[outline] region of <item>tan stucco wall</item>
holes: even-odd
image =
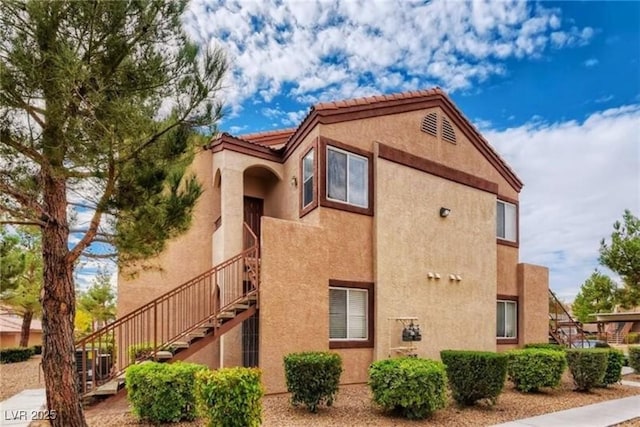
[[[0,348],[5,348],[18,347],[20,342],[20,332],[0,332]],[[29,336],[28,346],[42,345],[42,332],[34,332],[32,331]]]
[[[497,250],[497,294],[516,296],[518,295],[517,266],[519,259],[519,252],[517,248],[500,244],[496,244]]]
[[[376,165],[376,205],[375,219],[376,257],[377,341],[376,358],[380,359],[397,354],[389,351],[389,346],[401,345],[398,339],[400,327],[388,318],[395,317],[418,317],[423,331],[423,341],[416,343],[419,356],[437,358],[441,349],[464,349],[495,350],[496,255],[495,232],[495,196],[378,158]],[[439,218],[439,209],[444,206],[452,210],[447,218]],[[462,281],[450,281],[449,274],[461,275]],[[440,274],[440,280],[427,278],[429,272]],[[390,329],[393,334],[390,341]]]
[[[548,283],[549,273],[548,268],[535,265],[521,263],[517,265],[519,294],[520,298],[519,317],[523,327],[519,329],[523,337],[518,344],[548,342],[549,321],[548,312],[549,308],[548,297]]]
[[[274,393],[286,391],[284,379],[283,357],[292,352],[319,350],[324,351],[329,350],[329,331],[328,311],[329,279],[370,281],[370,259],[365,263],[353,262],[349,268],[350,252],[356,249],[338,243],[352,239],[358,242],[357,235],[362,234],[357,228],[343,233],[341,239],[329,230],[297,222],[274,219],[264,217],[262,223],[262,265],[260,307],[260,365],[264,372],[263,378],[267,393]],[[345,371],[341,379],[342,383],[366,382],[367,377],[366,370],[372,360],[372,349],[345,349],[336,351],[342,356]],[[300,258],[303,253],[309,256]]]
[[[499,187],[499,194],[517,200],[518,194],[472,144],[453,123],[457,138],[456,144],[438,140],[420,130],[422,118],[427,114],[433,111],[443,112],[438,108],[434,108],[390,115],[319,126],[321,135],[330,138],[373,152],[374,142],[380,142],[445,165],[488,180],[497,183]]]

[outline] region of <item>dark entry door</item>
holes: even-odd
[[[246,222],[259,239],[260,236],[260,219],[263,214],[264,207],[264,203],[263,199],[245,196],[244,199],[244,222]]]
[[[257,312],[242,323],[242,346],[243,366],[248,367],[258,367],[259,343],[259,317]],[[245,196],[244,199],[244,220],[259,239],[260,235],[260,219],[263,214],[264,204],[263,199]],[[251,283],[247,282],[244,284],[246,292]]]

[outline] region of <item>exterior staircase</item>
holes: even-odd
[[[259,240],[245,222],[243,236],[244,250],[239,254],[186,282],[76,342],[76,364],[79,380],[79,392],[83,397],[115,395],[124,385],[126,369],[133,364],[151,360],[172,362],[178,360],[184,360],[218,339],[224,334],[255,314],[259,307]]]
[[[606,339],[609,344],[624,344],[626,336],[631,330],[633,326],[634,322],[615,322],[617,323],[612,323],[606,332]]]
[[[586,337],[581,323],[573,319],[560,300],[556,296],[550,288],[549,291],[549,341],[558,344],[569,347],[588,347],[589,341]]]

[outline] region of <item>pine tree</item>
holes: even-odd
[[[40,231],[23,226],[13,233],[4,230],[0,233],[1,245],[5,247],[12,245],[11,250],[0,260],[0,264],[5,265],[7,269],[13,270],[10,276],[1,278],[2,285],[0,295],[0,302],[11,308],[13,312],[22,318],[21,332],[19,346],[27,347],[29,341],[32,319],[41,315],[41,305],[39,300],[42,284],[43,267]]]
[[[58,411],[53,426],[86,426],[74,368],[74,335],[75,295],[73,271],[81,256],[106,257],[116,255],[116,251],[105,253],[100,243],[114,244],[120,264],[141,260],[160,252],[167,240],[187,229],[194,206],[201,192],[199,183],[185,172],[195,149],[203,143],[194,131],[213,133],[221,111],[217,95],[226,66],[224,54],[216,48],[201,49],[189,40],[180,23],[186,2],[161,0],[83,1],[68,0],[38,1],[3,0],[0,4],[0,208],[1,222],[38,225],[42,232],[43,283],[42,312],[45,351],[42,360],[48,408]],[[67,214],[73,207],[79,215],[89,215],[90,220],[74,229]]]
[[[592,274],[583,284],[572,305],[572,310],[574,314],[580,322],[587,322],[595,320],[591,315],[597,313],[605,313],[612,312],[616,304],[616,284],[612,279],[596,270]]]
[[[107,322],[115,319],[116,311],[115,301],[116,297],[115,292],[111,283],[111,275],[107,273],[104,269],[99,269],[92,283],[86,291],[81,292],[77,299],[78,309],[82,309],[91,315],[91,330],[94,331]]]

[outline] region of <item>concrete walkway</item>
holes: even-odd
[[[636,418],[640,417],[640,396],[633,396],[625,398],[618,399],[585,406],[538,416],[496,425],[503,427],[568,427],[572,426],[589,427],[605,427],[613,425]]]
[[[46,398],[45,389],[26,389],[4,401],[0,402],[0,426],[22,427],[26,427],[33,421],[42,419],[45,414],[42,411],[46,404]]]

